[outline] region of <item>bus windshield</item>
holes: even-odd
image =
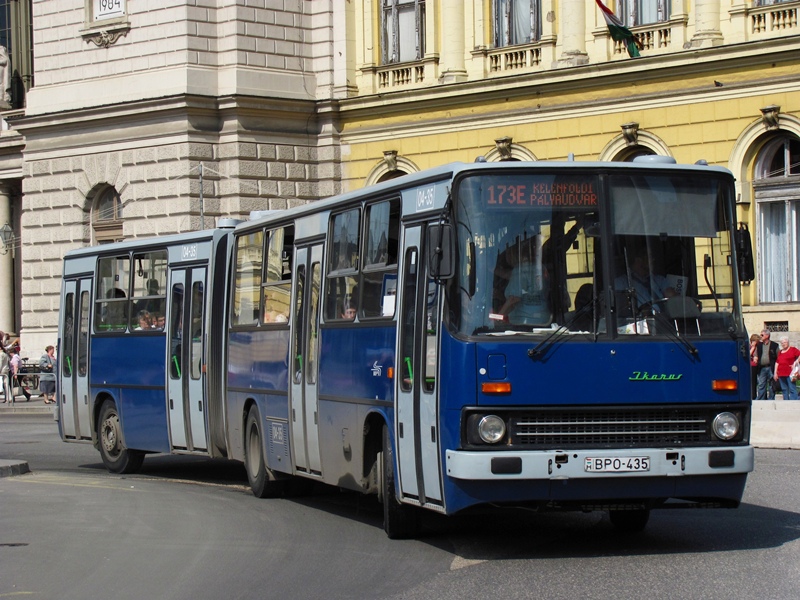
[[[684,337],[728,335],[742,329],[737,282],[731,258],[732,222],[731,181],[716,173],[674,172],[646,172],[633,168],[612,170],[586,169],[580,173],[537,170],[471,174],[456,184],[455,198],[459,267],[455,283],[460,299],[451,303],[456,328],[462,335],[547,335],[555,331],[596,336],[645,335],[678,335]]]

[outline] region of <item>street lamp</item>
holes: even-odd
[[[0,248],[0,254],[7,254],[9,250],[13,247],[14,241],[14,233],[12,229],[7,222],[0,228],[0,241],[2,244],[2,248]]]

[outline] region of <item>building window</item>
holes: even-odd
[[[759,156],[756,168],[756,179],[753,184],[758,216],[758,244],[760,284],[759,289],[760,301],[765,303],[778,302],[800,302],[800,140],[789,136],[777,138],[765,145]]]
[[[382,0],[381,23],[381,44],[383,64],[397,63],[421,60],[425,52],[424,42],[425,36],[425,0]]]
[[[495,47],[502,47],[530,43],[540,38],[540,0],[494,0],[494,17]]]
[[[32,20],[31,0],[0,0],[0,45],[6,49],[8,55],[2,79],[4,88],[0,93],[0,100],[4,100],[12,109],[24,108],[26,92],[33,86]]]
[[[109,186],[99,192],[94,203],[92,214],[92,225],[96,244],[101,244],[114,242],[123,240],[122,213],[122,205],[119,194],[114,188]]]
[[[671,4],[670,0],[623,0],[620,2],[621,18],[626,26],[631,27],[667,21],[670,15]]]

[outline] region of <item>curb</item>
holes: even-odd
[[[0,460],[0,478],[29,473],[30,469],[28,463],[24,461]]]

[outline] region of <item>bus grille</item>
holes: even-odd
[[[511,446],[536,447],[554,447],[561,448],[595,446],[619,447],[654,446],[686,446],[713,442],[710,432],[710,421],[715,413],[699,409],[624,409],[596,411],[570,410],[541,411],[512,415],[509,424]]]

